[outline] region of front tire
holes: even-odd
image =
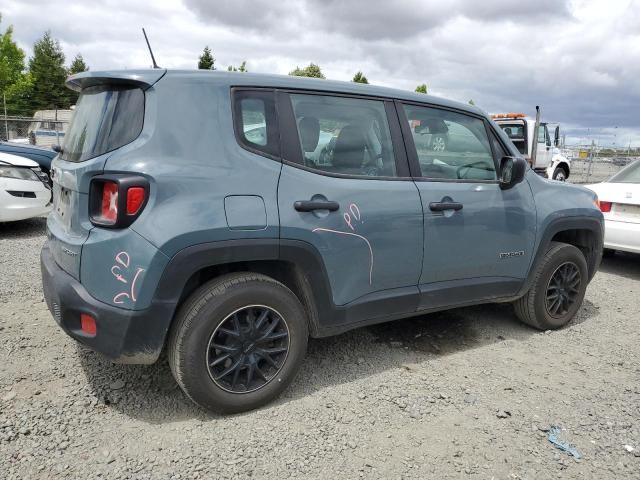
[[[267,403],[282,393],[294,378],[306,352],[308,333],[306,314],[299,300],[286,286],[265,275],[250,273],[234,273],[215,279],[202,286],[187,300],[178,313],[168,341],[168,356],[171,369],[178,384],[190,399],[207,410],[225,413],[234,413],[254,409]]]
[[[574,316],[582,304],[588,282],[588,270],[585,258],[581,251],[573,245],[557,242],[552,242],[534,274],[533,282],[528,292],[514,303],[516,314],[521,321],[533,327],[541,330],[556,329],[566,325]]]
[[[552,177],[552,179],[557,181],[564,182],[565,182],[568,176],[567,172],[566,171],[563,167],[557,167],[554,171]]]

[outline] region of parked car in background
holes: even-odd
[[[617,250],[635,253],[640,253],[640,160],[638,160],[623,169],[605,182],[586,186],[598,195],[600,209],[603,213],[605,221],[605,227],[604,248],[613,251]]]
[[[25,157],[4,153],[0,153],[0,222],[18,221],[46,214],[52,209],[52,195],[48,183],[48,177],[44,178],[43,173],[37,163]]]
[[[53,162],[54,208],[47,221],[47,240],[40,254],[44,296],[54,319],[69,336],[120,363],[154,363],[164,349],[176,381],[189,398],[208,410],[235,412],[260,407],[280,394],[292,381],[304,358],[309,337],[325,337],[363,326],[446,309],[491,302],[512,302],[518,319],[542,331],[564,327],[578,311],[602,256],[603,219],[594,193],[584,187],[544,180],[533,172],[502,130],[476,107],[418,93],[352,83],[260,74],[152,69],[139,71],[85,72],[68,78],[67,85],[79,92],[78,106],[60,154]],[[433,137],[446,125],[446,150],[434,149]]]
[[[618,166],[625,166],[629,164],[630,163],[630,159],[623,157],[613,157],[611,161],[613,165]]]
[[[50,148],[21,144],[17,144],[13,142],[0,142],[0,152],[21,156],[36,162],[40,167],[43,173],[49,177],[51,167],[51,163],[57,154],[57,153]]]

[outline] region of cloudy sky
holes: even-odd
[[[486,111],[521,111],[532,113],[537,103],[543,107],[543,119],[562,122],[569,142],[595,141],[605,144],[640,146],[640,0],[541,0],[521,2],[510,0],[407,0],[403,1],[383,0],[115,0],[89,2],[77,0],[0,0],[3,28],[13,23],[15,39],[30,56],[33,43],[48,29],[58,39],[69,61],[79,51],[93,70],[148,67],[151,63],[139,28],[146,26],[159,65],[172,68],[194,68],[204,45],[210,45],[220,69],[246,61],[250,71],[287,74],[292,68],[313,62],[319,64],[328,79],[349,80],[357,70],[363,71],[371,83],[413,90],[418,83],[427,83],[430,93],[462,101],[472,100]]]

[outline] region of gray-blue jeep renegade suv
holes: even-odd
[[[153,363],[165,347],[172,372],[187,396],[208,410],[235,412],[255,408],[276,397],[290,384],[304,357],[308,338],[332,335],[357,327],[455,307],[491,302],[513,302],[518,318],[537,329],[560,328],[575,316],[602,256],[603,219],[593,193],[581,187],[544,180],[531,171],[504,133],[480,109],[430,96],[366,85],[280,76],[158,69],[142,71],[88,72],[71,77],[66,84],[80,93],[74,118],[53,168],[54,210],[47,220],[48,238],[41,255],[44,295],[56,322],[74,339],[118,362]],[[434,124],[446,129],[446,149],[423,138]]]

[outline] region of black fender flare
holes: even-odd
[[[167,325],[168,329],[188,280],[197,272],[205,268],[241,262],[264,261],[282,261],[294,266],[296,284],[300,287],[298,293],[309,314],[310,328],[312,335],[319,331],[320,318],[329,318],[335,310],[325,265],[320,254],[315,247],[305,241],[271,238],[265,239],[247,239],[227,240],[198,244],[182,249],[173,256],[165,267],[155,292],[153,303],[168,304],[173,305],[173,312]]]
[[[568,217],[558,217],[553,219],[547,226],[544,231],[538,244],[537,249],[530,266],[526,280],[516,296],[522,297],[530,288],[533,281],[533,278],[538,266],[549,247],[554,236],[559,233],[564,231],[579,230],[589,230],[594,234],[595,242],[595,254],[587,258],[587,264],[589,271],[589,282],[592,279],[596,272],[602,257],[604,230],[604,225],[603,221],[595,217],[583,216],[572,216]]]

